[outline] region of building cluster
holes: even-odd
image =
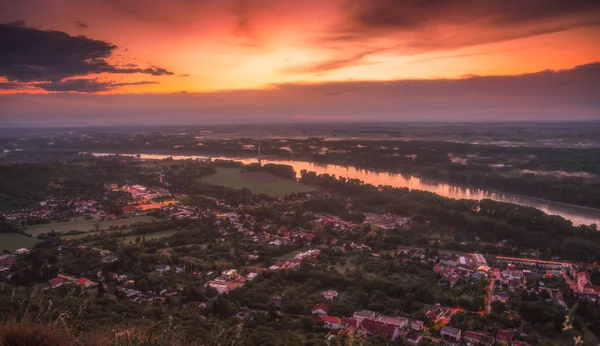
[[[229,269],[222,272],[220,276],[214,279],[208,281],[207,286],[212,288],[216,290],[219,294],[226,294],[230,291],[243,286],[248,278],[238,274],[237,270],[233,269]],[[250,280],[251,281],[256,277],[256,273],[251,273]]]
[[[464,343],[468,345],[480,345],[484,346],[503,345],[524,346],[528,346],[529,344],[514,339],[514,332],[506,329],[498,329],[495,336],[488,333],[468,330],[464,332],[460,329],[449,326],[445,326],[440,330],[441,339],[449,343],[453,343],[457,344]]]
[[[389,214],[380,215],[373,213],[365,213],[365,219],[364,223],[369,224],[378,228],[386,230],[395,228],[405,224],[409,222],[410,218],[397,215]]]
[[[424,329],[424,322],[417,320],[410,322],[407,318],[387,316],[369,310],[356,311],[352,316],[340,318],[328,315],[330,309],[328,305],[324,303],[319,303],[312,306],[313,321],[318,322],[322,321],[325,328],[332,330],[344,330],[348,332],[355,332],[359,335],[364,336],[375,336],[380,335],[395,340],[401,337],[405,339],[409,344],[417,345],[422,339],[421,333]]]
[[[574,265],[570,265],[566,267],[565,266],[562,274],[565,280],[571,289],[578,295],[589,299],[593,301],[600,301],[600,285],[593,285],[590,279],[590,275],[586,268],[578,267]]]
[[[471,254],[467,256],[459,256],[455,259],[451,256],[440,256],[438,263],[434,265],[433,270],[437,272],[441,275],[444,282],[448,282],[451,287],[457,284],[461,280],[477,280],[487,278],[491,268],[487,264],[487,260],[480,254]]]
[[[32,220],[39,222],[39,220],[63,220],[71,217],[84,216],[89,216],[101,219],[114,218],[115,216],[107,213],[99,204],[97,200],[69,200],[50,199],[42,201],[35,207],[28,208],[19,210],[4,214],[0,214],[0,218],[3,218],[9,221],[26,223]]]

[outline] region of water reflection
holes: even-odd
[[[354,179],[358,179],[368,184],[379,185],[387,185],[395,187],[405,187],[411,189],[427,191],[446,197],[457,199],[474,199],[479,200],[484,198],[521,205],[534,207],[552,215],[559,215],[572,221],[574,225],[595,223],[600,225],[600,210],[527,197],[477,188],[473,188],[426,179],[423,179],[408,175],[384,172],[376,172],[354,167],[315,163],[302,161],[262,159],[264,163],[284,164],[292,166],[299,176],[301,170],[313,171],[319,174],[327,174]],[[165,155],[151,154],[141,154],[141,159],[164,159],[170,157],[175,160],[194,159],[208,159],[208,156]],[[237,160],[247,164],[256,162],[256,158],[244,158],[216,157],[211,159]],[[115,155],[106,153],[93,153],[98,156]]]

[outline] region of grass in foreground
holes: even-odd
[[[235,168],[228,168],[218,167],[216,173],[205,177],[201,178],[203,182],[215,185],[224,186],[236,189],[249,188],[254,194],[262,193],[274,197],[283,197],[294,192],[298,193],[314,191],[315,187],[303,184],[296,181],[277,177],[267,172],[255,172],[247,173]]]

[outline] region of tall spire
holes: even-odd
[[[261,146],[259,142],[258,149],[258,153],[257,158],[259,166],[260,165],[262,165],[262,159],[261,150]]]

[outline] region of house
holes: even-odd
[[[421,340],[421,335],[415,331],[413,330],[406,334],[406,340],[409,344],[414,345],[418,345]]]
[[[510,299],[510,294],[507,292],[498,292],[493,295],[492,294],[491,300],[492,302],[496,301],[500,301],[504,303]]]
[[[436,315],[435,311],[431,310],[429,310],[426,312],[426,316],[432,320],[435,321],[437,319],[437,315]]]
[[[227,280],[231,280],[237,277],[237,270],[233,269],[229,269],[231,270],[226,270],[222,272],[222,277],[226,278]]]
[[[382,316],[377,317],[376,321],[396,326],[400,329],[402,329],[408,325],[408,319],[399,317],[393,317],[381,315]]]
[[[321,315],[319,316],[327,315],[330,309],[329,306],[323,303],[317,303],[319,304],[315,304],[312,308],[312,314],[315,315]]]
[[[333,300],[336,296],[337,298],[338,292],[334,290],[327,290],[329,291],[324,291],[322,294],[324,298],[328,300]]]
[[[16,264],[16,260],[15,256],[7,254],[5,255],[0,256],[0,268],[9,267],[15,264]]]
[[[514,342],[513,342],[512,346],[529,346],[531,345],[527,343],[522,341],[516,341]]]
[[[377,321],[370,319],[366,319],[360,322],[360,330],[359,330],[361,334],[372,335],[381,335],[389,337],[392,340],[396,340],[399,334],[399,329],[397,326],[383,322]]]
[[[155,266],[157,272],[162,273],[171,269],[169,265],[161,264],[159,264]]]
[[[49,284],[50,288],[56,288],[62,285],[63,283],[63,279],[59,277],[57,277],[48,281],[48,286]]]
[[[376,313],[371,311],[366,310],[362,310],[354,313],[353,318],[359,322],[366,319],[373,319],[376,317]]]
[[[478,345],[492,346],[495,342],[495,338],[485,333],[471,331],[467,331],[466,333],[465,331],[464,339],[469,342]]]
[[[217,280],[211,280],[213,281],[209,281],[208,286],[209,286],[214,289],[221,295],[223,294],[227,294],[229,291],[228,285],[226,283],[215,281]]]
[[[271,304],[272,304],[277,307],[281,306],[281,300],[282,300],[280,296],[272,296],[270,300]]]
[[[332,329],[336,330],[341,328],[341,319],[337,317],[329,316],[325,315],[324,317],[323,315],[321,319],[324,323],[324,327],[328,329]]]
[[[501,344],[505,345],[509,345],[511,341],[512,337],[512,333],[510,330],[506,329],[499,329],[497,332],[496,337],[496,341]]]
[[[411,323],[411,329],[418,331],[422,331],[424,328],[424,322],[419,320],[416,320]]]
[[[101,262],[104,263],[114,263],[118,261],[118,257],[113,255],[109,255],[101,259]]]
[[[256,278],[258,274],[254,272],[250,272],[252,273],[247,274],[246,279],[247,281],[251,281],[255,279]]]
[[[461,330],[453,327],[448,326],[444,326],[441,331],[441,333],[442,339],[454,342],[458,342],[461,338]]]
[[[92,287],[97,285],[97,283],[87,279],[88,278],[81,278],[76,280],[75,279],[75,283],[80,286],[86,287],[87,288]]]
[[[357,328],[359,323],[356,319],[352,318],[342,318],[342,320],[341,322],[343,327],[346,328]]]
[[[25,255],[30,253],[30,250],[29,250],[25,248],[21,248],[16,250],[15,251],[14,253],[18,255]]]

